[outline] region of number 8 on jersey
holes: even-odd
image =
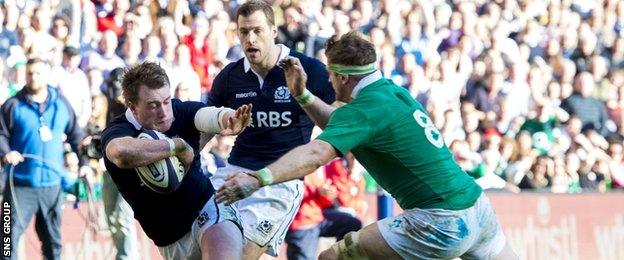
[[[431,119],[422,111],[417,109],[413,114],[413,116],[419,125],[424,128],[425,134],[429,142],[438,148],[442,148],[444,145],[444,141],[440,132],[436,128]]]

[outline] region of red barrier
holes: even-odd
[[[549,260],[560,259],[572,260],[579,259],[624,259],[624,193],[602,194],[574,194],[570,195],[540,194],[524,194],[516,195],[491,193],[487,195],[492,201],[507,237],[513,247],[520,255],[522,259],[545,259]],[[98,221],[104,230],[97,232],[89,229],[84,218],[87,204],[81,204],[78,211],[73,209],[69,203],[64,210],[62,230],[63,240],[63,259],[114,259],[114,249],[103,218]],[[38,240],[31,223],[30,227],[22,241],[21,248],[27,259],[41,259]],[[147,238],[138,225],[140,259],[161,259],[151,240]],[[375,196],[369,196],[369,215],[366,220],[373,220],[375,216]],[[401,211],[397,208],[395,214]],[[99,208],[102,204],[95,204]]]
[[[88,221],[88,203],[80,203],[76,210],[71,203],[67,203],[63,210],[62,233],[62,259],[85,260],[115,259],[116,250],[110,235],[104,216],[103,206],[101,202],[92,204],[99,213],[99,216],[92,218],[95,221]],[[20,255],[27,255],[27,260],[36,259],[42,259],[40,245],[41,244],[34,230],[34,218],[33,218],[25,235],[22,237],[20,245]],[[151,239],[148,238],[142,230],[137,221],[136,223],[138,246],[138,251],[141,259],[148,260],[152,259],[157,260],[162,259]]]
[[[490,194],[489,196],[494,205],[506,235],[514,249],[521,255],[521,259],[609,259],[624,259],[624,194],[620,193],[612,194],[580,194],[572,195],[530,194],[514,195]]]

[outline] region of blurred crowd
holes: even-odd
[[[279,43],[325,61],[323,43],[332,35],[358,29],[370,37],[378,53],[378,66],[385,77],[406,88],[426,107],[457,162],[486,189],[504,189],[509,191],[534,190],[562,193],[624,189],[624,157],[623,153],[624,115],[624,1],[612,0],[475,0],[471,1],[413,0],[274,0]],[[67,149],[66,166],[72,171],[78,171],[78,156],[91,157],[95,174],[86,178],[97,187],[104,170],[97,160],[101,156],[96,149],[98,137],[110,116],[125,111],[119,99],[121,69],[146,60],[159,62],[169,73],[172,95],[183,100],[205,100],[210,91],[213,78],[226,64],[244,57],[236,33],[236,24],[232,17],[241,0],[0,0],[0,105],[26,84],[26,60],[36,57],[46,60],[51,70],[50,85],[59,88],[70,102],[80,125],[88,132],[83,155],[74,155]],[[205,172],[212,172],[225,164],[233,140],[228,137],[213,139],[202,153]],[[360,181],[359,172],[352,176]]]

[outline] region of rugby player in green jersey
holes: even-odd
[[[459,257],[463,259],[514,259],[518,258],[507,242],[489,200],[474,180],[457,165],[438,131],[422,106],[410,96],[408,91],[383,78],[381,74],[375,67],[376,55],[373,45],[359,33],[354,31],[339,38],[335,36],[328,40],[326,51],[331,82],[336,92],[336,99],[347,104],[338,108],[326,104],[304,88],[307,77],[298,60],[292,58],[283,60],[280,64],[284,69],[291,94],[318,126],[325,129],[318,138],[305,145],[295,148],[267,167],[255,172],[231,175],[217,193],[217,201],[230,203],[248,196],[261,187],[302,177],[338,156],[351,152],[381,186],[395,198],[404,211],[397,216],[384,219],[370,225],[357,232],[350,233],[343,239],[321,253],[320,259],[451,259]]]

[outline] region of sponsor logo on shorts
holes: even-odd
[[[260,231],[268,235],[271,230],[272,230],[273,226],[273,225],[270,221],[266,220],[262,220],[264,221],[261,221],[257,228]]]
[[[394,220],[393,221],[393,222],[389,224],[389,228],[400,228],[403,222],[404,221],[400,219],[396,219]]]
[[[209,216],[207,211],[204,211],[200,213],[200,214],[197,218],[198,225],[201,227],[202,226],[209,220],[210,220]]]

